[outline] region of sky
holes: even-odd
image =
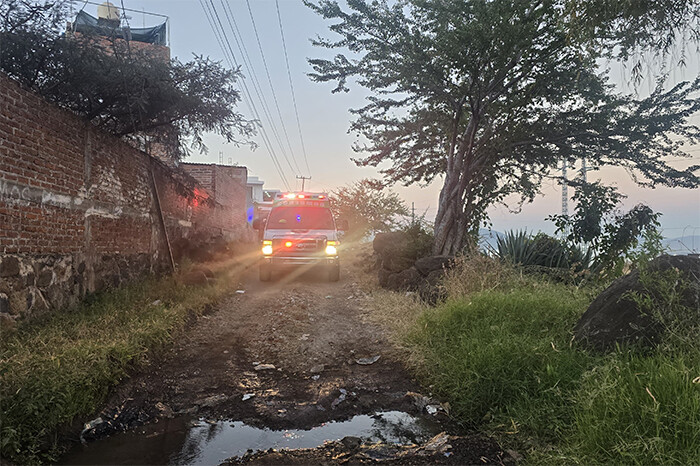
[[[292,189],[301,189],[301,183],[294,175],[312,176],[306,183],[306,191],[328,191],[363,178],[379,178],[377,170],[370,167],[359,167],[352,162],[354,136],[347,133],[352,116],[348,110],[364,105],[367,94],[361,87],[351,87],[351,92],[331,94],[333,83],[313,83],[306,74],[312,71],[306,58],[329,57],[338,52],[320,49],[311,45],[310,39],[317,36],[332,37],[328,23],[303,5],[301,0],[279,0],[280,13],[306,156],[302,150],[283,50],[275,0],[249,0],[260,41],[258,46],[246,0],[230,0],[226,2],[240,31],[253,71],[244,66],[242,70],[251,94],[255,96],[252,78],[256,76],[287,152],[289,163],[278,152],[278,157]],[[187,62],[195,53],[228,63],[199,0],[123,0],[123,7],[140,11],[126,13],[132,27],[152,26],[163,19],[138,12],[145,11],[168,16],[171,56]],[[627,197],[623,207],[628,209],[641,202],[664,214],[661,219],[665,237],[700,235],[700,190],[659,188],[645,189],[638,187],[622,169],[607,168],[587,174],[589,178],[616,185]],[[545,181],[536,200],[516,213],[517,200],[509,199],[509,207],[495,206],[489,210],[493,230],[523,229],[553,233],[553,224],[544,220],[548,215],[561,213],[561,188],[554,181]],[[250,174],[264,180],[266,189],[284,189],[284,184],[259,136],[254,139],[260,145],[255,151],[246,146],[236,147],[211,134],[204,140],[210,151],[206,154],[193,153],[185,162],[216,163],[220,161],[246,166]],[[414,204],[416,214],[433,221],[442,180],[438,177],[430,186],[392,187],[410,206]],[[610,63],[611,77],[623,93],[637,93],[642,97],[651,90],[648,80],[635,88],[629,84],[629,71],[618,63]],[[671,69],[669,84],[694,78],[700,70],[700,58],[696,52],[689,54],[686,67]],[[221,0],[212,0],[226,29],[238,62],[242,62],[227,22]],[[677,168],[700,163],[700,145],[689,149],[693,162],[674,161]],[[262,48],[277,102],[273,97],[259,48]],[[247,117],[253,118],[245,98],[238,110]],[[97,5],[85,4],[85,11],[96,16]],[[285,129],[294,155],[293,159],[284,136]],[[277,105],[285,125],[283,129],[277,116]],[[76,9],[83,6],[83,2],[76,2]],[[700,125],[700,114],[693,120]],[[112,0],[118,7],[122,0]],[[269,128],[263,115],[263,124]]]

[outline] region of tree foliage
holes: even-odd
[[[571,245],[585,245],[595,254],[595,260],[592,270],[611,276],[620,276],[628,260],[634,262],[642,255],[652,258],[661,253],[659,214],[644,204],[639,204],[623,214],[618,208],[624,196],[611,187],[604,186],[599,183],[584,183],[576,182],[575,207],[573,215],[554,215],[547,218],[557,225],[557,233],[564,233],[566,242]]]
[[[313,81],[337,83],[334,92],[347,91],[351,81],[369,90],[368,105],[355,110],[351,131],[363,138],[354,148],[363,155],[355,161],[362,166],[377,166],[389,182],[430,184],[437,176],[444,179],[435,222],[435,254],[455,254],[464,247],[470,233],[485,220],[487,208],[514,193],[524,202],[534,200],[543,179],[563,160],[586,158],[594,168],[610,165],[625,166],[641,185],[698,186],[698,165],[681,171],[666,162],[671,157],[684,157],[683,142],[699,143],[700,129],[688,122],[688,117],[700,109],[700,78],[665,91],[660,85],[650,97],[642,100],[616,93],[598,67],[599,59],[622,44],[620,36],[606,33],[631,17],[632,7],[624,12],[623,3],[606,2],[619,10],[595,18],[593,2],[587,2],[587,16],[572,23],[572,3],[564,0],[496,0],[492,1],[434,0],[347,0],[347,9],[330,0],[305,3],[323,17],[334,22],[329,29],[340,36],[338,40],[318,38],[314,43],[322,48],[346,50],[332,59],[311,59]],[[629,42],[629,47],[650,45],[654,29]],[[636,31],[635,22],[628,20],[628,35]]]
[[[339,188],[331,193],[331,205],[336,218],[347,221],[350,227],[349,234],[351,238],[360,239],[368,234],[393,230],[398,226],[400,218],[409,215],[408,209],[405,204],[396,193],[386,191],[380,181],[368,179],[364,179],[359,181]]]
[[[223,68],[220,64],[198,55],[186,63],[164,57],[161,50],[135,46],[120,37],[120,29],[115,29],[112,37],[62,34],[60,30],[67,16],[67,2],[34,3],[20,0],[7,0],[0,8],[0,70],[50,101],[85,117],[98,126],[119,136],[129,137],[143,144],[161,143],[161,147],[170,149],[168,156],[176,160],[188,152],[188,146],[205,151],[202,137],[205,132],[218,133],[231,143],[246,139],[254,132],[254,125],[234,110],[241,99],[236,84],[241,72]]]

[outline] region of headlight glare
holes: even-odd
[[[265,255],[270,255],[274,252],[273,251],[272,245],[264,245],[262,249],[262,253]]]
[[[327,245],[325,251],[327,255],[337,255],[337,250],[336,246],[332,245]]]

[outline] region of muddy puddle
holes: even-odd
[[[243,455],[249,450],[314,448],[328,441],[338,440],[348,436],[360,437],[365,441],[407,445],[425,442],[440,431],[440,426],[432,419],[413,416],[400,411],[389,411],[368,415],[357,415],[346,421],[332,421],[307,430],[274,430],[249,426],[239,421],[209,421],[202,419],[180,418],[162,420],[158,423],[145,426],[85,445],[78,445],[61,459],[60,464],[170,464],[205,465],[218,464],[228,458]]]

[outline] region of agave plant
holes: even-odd
[[[512,230],[497,238],[497,255],[500,259],[516,265],[533,265],[538,253],[536,244],[532,241],[531,237],[526,230],[520,230],[518,231]]]
[[[569,269],[573,268],[577,271],[588,269],[592,261],[592,252],[589,248],[584,251],[580,246],[568,245],[558,239],[542,233],[533,236],[524,230],[520,231],[512,230],[497,238],[497,248],[496,255],[502,260],[521,266],[538,266],[552,268],[560,268]]]

